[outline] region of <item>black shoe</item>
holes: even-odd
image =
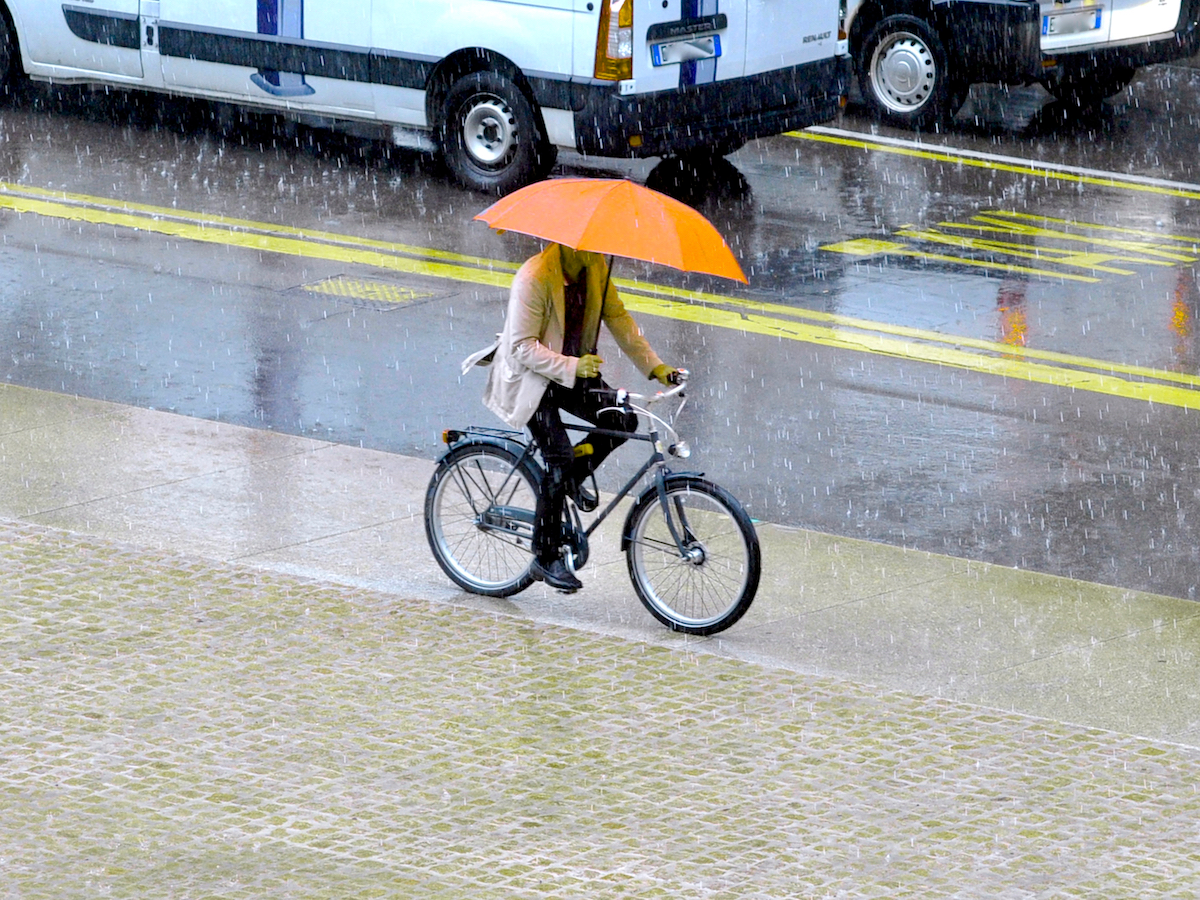
[[[574,593],[584,586],[567,567],[563,561],[557,559],[549,563],[544,564],[535,559],[532,563],[530,571],[535,580],[541,581],[558,590],[567,593]]]
[[[581,481],[573,486],[570,493],[573,501],[578,509],[582,512],[591,512],[598,508],[599,502],[598,492],[586,483],[586,481]]]

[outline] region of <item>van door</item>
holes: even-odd
[[[585,81],[590,80],[594,72],[595,58],[600,17],[599,5],[593,0],[573,0],[572,51],[572,76]]]
[[[635,35],[645,34],[644,42],[635,41],[634,72],[637,93],[675,89],[741,77],[744,73],[746,41],[746,0],[641,0],[635,4],[633,28]]]
[[[164,86],[261,103],[333,114],[344,112],[360,116],[373,113],[374,106],[370,80],[371,2],[362,0],[347,4],[338,0],[160,0],[159,49]]]
[[[1177,27],[1181,9],[1181,0],[1112,0],[1112,11],[1109,40],[1116,42],[1134,41],[1139,38],[1162,35],[1174,31]]]
[[[837,53],[839,5],[833,1],[796,3],[791,0],[745,0],[747,21],[744,72],[748,76],[830,58]]]
[[[139,80],[142,76],[142,44],[139,19],[139,0],[97,0],[88,3],[38,4],[33,23],[44,17],[49,20],[45,29],[34,27],[27,29],[21,39],[33,62]]]

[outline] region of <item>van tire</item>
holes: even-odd
[[[960,83],[949,70],[947,54],[937,33],[925,21],[910,15],[892,15],[884,18],[872,28],[863,41],[857,57],[857,72],[861,93],[873,116],[894,125],[916,129],[923,129],[949,122],[965,100],[968,86]]]
[[[443,157],[454,176],[466,187],[501,196],[546,176],[554,162],[555,150],[545,139],[539,117],[530,101],[513,81],[498,72],[480,71],[463,76],[451,86],[443,106],[439,137]]]

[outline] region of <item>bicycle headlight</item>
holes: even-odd
[[[671,445],[669,451],[672,456],[685,459],[690,457],[691,452],[689,444],[685,441],[680,441]]]

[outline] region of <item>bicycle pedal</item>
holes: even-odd
[[[599,498],[598,491],[593,487],[588,487],[585,483],[574,487],[571,492],[571,497],[577,508],[583,512],[592,512],[599,506]]]

